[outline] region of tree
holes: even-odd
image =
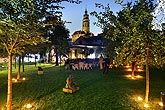
[[[21,58],[22,60],[22,69],[24,73],[24,59],[25,55],[30,54],[36,54],[41,50],[42,46],[39,46],[44,44],[47,42],[40,42],[39,44],[35,45],[35,49],[33,44],[32,46],[31,44],[29,45],[30,44],[24,45],[24,47],[23,51],[24,49],[23,53],[21,53],[16,55],[14,55],[18,57],[18,65],[17,78],[15,79],[20,80],[21,76],[21,70],[20,72],[21,68]],[[36,57],[35,59],[35,67],[36,65]]]
[[[79,0],[73,1],[75,0],[51,0],[47,1],[37,0],[10,0],[3,0],[1,1],[0,2],[0,48],[3,52],[7,53],[8,59],[8,82],[7,103],[7,110],[11,110],[12,108],[12,56],[17,54],[20,55],[25,51],[27,45],[37,45],[38,43],[45,42],[45,40],[42,36],[43,36],[42,31],[41,33],[40,28],[44,26],[42,20],[47,16],[51,14],[57,15],[60,19],[62,13],[58,10],[64,7],[59,6],[58,2],[59,3],[63,1],[74,3],[80,3],[80,1]]]
[[[116,40],[121,41],[119,46],[117,48],[116,46],[116,51],[117,55],[115,59],[116,59],[117,65],[122,65],[126,63],[133,63],[135,62],[139,64],[147,66],[146,67],[146,89],[145,100],[146,104],[148,102],[149,90],[149,65],[153,65],[162,66],[164,62],[165,54],[164,56],[165,45],[165,41],[164,43],[165,38],[164,36],[159,34],[160,33],[152,29],[152,23],[153,17],[152,13],[155,7],[155,3],[151,0],[141,0],[139,1],[135,1],[134,4],[130,2],[126,3],[128,4],[123,4],[120,2],[121,3],[123,7],[123,9],[119,12],[118,12],[116,16],[116,20],[113,20],[114,16],[115,15],[109,14],[107,14],[111,11],[109,7],[103,8],[107,11],[101,13],[100,16],[96,16],[99,20],[99,24],[100,24],[104,27],[108,27],[108,30],[110,30],[109,27],[114,30],[112,31],[107,31],[106,35],[112,34],[109,32],[113,32],[112,40]],[[104,24],[107,22],[109,24]],[[102,28],[105,29],[107,28]]]
[[[96,26],[100,27],[103,31],[102,35],[100,36],[104,37],[104,44],[106,48],[104,49],[103,50],[104,54],[108,55],[111,60],[113,60],[115,55],[116,55],[116,47],[120,45],[120,40],[118,39],[114,40],[113,36],[114,30],[116,27],[115,25],[117,21],[116,22],[117,18],[114,14],[113,11],[111,11],[109,4],[106,6],[105,6],[101,4],[97,4],[96,2],[96,7],[99,8],[103,9],[105,11],[101,12],[95,12],[95,11],[90,13],[91,15],[96,17],[97,19],[98,17],[98,21],[94,23]],[[122,1],[119,0],[115,2],[117,2],[117,3]]]
[[[56,60],[56,65],[58,65],[58,54],[65,53],[66,53],[67,48],[68,46],[69,34],[69,30],[65,27],[65,23],[69,23],[65,21],[64,22],[61,18],[62,16],[62,12],[57,10],[65,8],[58,5],[55,6],[51,4],[54,3],[58,3],[64,1],[71,3],[81,4],[80,3],[82,2],[79,0],[55,0],[57,1],[52,0],[48,2],[46,1],[40,3],[39,5],[37,1],[36,3],[39,8],[42,7],[42,11],[41,9],[40,14],[41,15],[45,18],[43,21],[43,22],[45,25],[43,30],[46,32],[44,35],[47,40],[51,41],[52,42],[48,44],[50,50],[51,46],[55,46]],[[45,51],[49,49],[45,48]]]
[[[12,56],[17,53],[20,53],[20,51],[24,51],[24,50],[20,48],[22,48],[27,44],[34,45],[36,43],[43,42],[43,39],[39,36],[31,36],[31,33],[30,33],[23,29],[25,28],[24,25],[21,24],[17,25],[13,21],[6,19],[1,19],[0,25],[0,29],[3,33],[0,34],[1,37],[0,38],[1,46],[2,44],[5,48],[8,54],[8,83],[8,87],[7,104],[7,109],[10,110],[11,110],[12,100]]]
[[[51,40],[50,46],[54,46],[54,48],[56,55],[56,65],[58,65],[58,56],[59,56],[58,54],[66,53],[66,51],[68,46],[69,34],[69,30],[63,25],[65,24],[61,23],[63,22],[57,19],[57,21],[52,21],[55,19],[51,20],[50,19],[47,21],[52,22],[51,25],[47,26],[48,29],[48,33],[47,38],[50,42]],[[57,23],[58,21],[58,25]]]
[[[25,45],[30,44],[28,45],[33,45],[44,41],[43,39],[35,29],[33,32],[30,29],[31,26],[36,27],[37,24],[34,22],[33,21],[29,22],[28,21],[27,19],[23,19],[22,16],[24,16],[25,13],[23,13],[25,8],[26,9],[28,9],[28,7],[26,8],[24,7],[25,4],[27,5],[29,5],[31,1],[28,2],[22,1],[24,4],[22,4],[16,1],[5,1],[1,4],[0,5],[1,9],[0,22],[0,45],[4,47],[5,51],[7,52],[8,58],[8,83],[7,102],[7,110],[11,110],[12,108],[12,56],[15,54],[19,54],[23,52],[25,48]],[[34,25],[29,25],[29,24],[33,24]],[[33,6],[32,3],[31,6]],[[18,6],[21,5],[20,7]],[[39,28],[39,25],[38,26]]]

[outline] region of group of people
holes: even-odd
[[[65,62],[65,67],[66,69],[70,69],[77,70],[75,69],[79,70],[92,69],[94,67],[99,67],[101,71],[102,70],[103,70],[103,74],[107,74],[110,66],[110,60],[109,56],[103,57],[102,53],[101,55],[97,61],[93,60],[85,59],[67,59]]]
[[[68,69],[79,70],[92,69],[93,69],[94,65],[95,64],[91,61],[87,59],[67,59],[65,62],[65,68]]]

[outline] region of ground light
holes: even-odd
[[[163,107],[163,102],[159,102],[159,106]]]
[[[137,100],[138,98],[138,101],[142,101],[144,99],[142,97],[138,96]]]
[[[14,83],[18,83],[24,81],[26,81],[28,78],[23,77],[22,79],[18,80],[16,78],[12,78],[12,82]]]
[[[131,77],[131,79],[135,79],[135,77]]]
[[[128,68],[129,69],[125,69],[125,71],[132,71],[132,69]]]
[[[131,67],[128,63],[127,65],[123,67],[127,68],[131,68],[132,66]]]
[[[31,104],[27,104],[26,107],[27,108],[29,109],[33,107],[32,106]]]
[[[147,108],[145,109],[148,110],[149,107],[151,110],[153,105],[153,107],[157,106],[158,108],[160,110],[165,110],[161,108],[165,107],[164,106],[164,105],[162,101],[160,102],[156,101],[152,102],[152,105],[151,107],[149,104],[144,102],[144,99],[140,96],[135,95],[134,98],[135,100],[139,105],[141,107]],[[158,106],[159,106],[160,107],[158,107]]]
[[[135,79],[142,79],[144,77],[140,75],[135,75],[133,78],[132,75],[128,74],[130,75],[125,75],[123,76],[134,80]]]
[[[15,81],[15,84],[18,80],[14,78],[12,78],[13,84]]]
[[[145,71],[141,69],[137,69],[138,73],[139,72]]]
[[[128,71],[132,71],[132,66],[128,64],[127,65],[123,67],[126,68],[123,70]],[[142,72],[144,71],[140,66],[136,66],[135,71]]]
[[[149,108],[150,107],[147,103],[145,104],[144,105],[145,108]]]
[[[32,110],[33,107],[34,109],[34,105],[30,103],[28,103],[24,105],[22,109],[25,110]]]
[[[139,75],[134,76],[137,78],[143,78],[143,76]]]
[[[23,79],[22,77],[22,80],[26,80],[25,76]]]

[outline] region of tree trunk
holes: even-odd
[[[24,72],[24,56],[22,56],[22,72]]]
[[[132,73],[131,77],[134,78],[135,65],[135,62],[132,62]]]
[[[17,80],[20,80],[20,74],[21,62],[21,57],[19,55],[18,65],[18,69],[17,76]]]
[[[13,54],[9,53],[8,58],[8,87],[7,100],[7,110],[12,110],[12,55]]]
[[[149,49],[147,48],[146,62],[146,92],[145,99],[145,103],[148,103],[149,91],[149,67],[148,63],[149,57]]]

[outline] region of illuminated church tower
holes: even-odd
[[[90,32],[90,20],[89,20],[89,16],[87,11],[87,9],[85,9],[85,14],[83,15],[83,19],[82,19],[82,29],[78,31],[76,31],[72,34],[72,42],[75,47],[74,48],[70,48],[71,49],[71,52],[69,53],[69,58],[71,58],[71,59],[75,59],[75,58],[86,58],[86,56],[83,54],[78,52],[78,50],[82,49],[82,47],[81,48],[76,46],[76,45],[81,45],[84,46],[84,44],[80,44],[83,43],[84,41],[80,41],[81,43],[79,43],[79,40],[84,39],[85,38],[93,37],[94,35],[92,32]],[[78,42],[78,44],[77,43]],[[80,24],[81,25],[81,24]],[[77,48],[76,48],[77,47]]]
[[[84,33],[89,33],[90,31],[90,22],[88,12],[87,14],[87,10],[86,8],[85,13],[83,16],[82,27],[82,31],[86,32]]]
[[[89,37],[94,36],[94,34],[90,32],[90,23],[89,16],[87,12],[87,8],[85,11],[85,14],[83,15],[82,26],[82,30],[76,31],[72,34],[72,42],[75,42],[79,37],[84,36],[84,37],[87,36],[91,36]]]

